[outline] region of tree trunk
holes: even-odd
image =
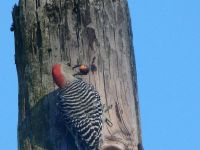
[[[56,88],[54,85],[51,74],[51,69],[53,64],[59,62],[70,62],[73,66],[78,63],[85,64],[91,64],[93,57],[96,57],[97,72],[95,75],[91,74],[82,78],[88,82],[94,85],[101,96],[102,103],[108,106],[113,106],[104,114],[112,123],[104,123],[101,149],[106,150],[141,150],[141,138],[139,114],[137,95],[136,74],[132,41],[132,35],[127,0],[33,0],[20,0],[19,5],[14,6],[13,13],[13,28],[15,35],[15,58],[17,69],[19,85],[19,105],[18,128],[18,148],[21,150],[76,150],[75,144],[73,139],[62,124],[62,120],[59,115],[57,107]]]

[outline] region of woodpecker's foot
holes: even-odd
[[[106,104],[103,104],[103,109],[104,113],[108,112],[111,108],[112,110],[112,105],[106,106]]]
[[[112,109],[112,105],[109,105],[103,104],[103,111],[104,113],[109,112],[110,109]],[[113,123],[109,120],[111,119],[109,119],[106,117],[103,119],[106,124],[111,127],[113,126]]]
[[[113,125],[113,123],[109,120],[111,119],[105,118],[105,123],[110,127],[114,126]]]

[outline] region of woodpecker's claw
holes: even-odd
[[[107,118],[106,117],[105,121],[108,126],[112,127],[113,125],[113,123]]]
[[[108,112],[111,108],[112,110],[112,105],[106,106],[106,104],[103,104],[103,108],[104,112]]]

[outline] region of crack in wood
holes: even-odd
[[[73,11],[76,15],[76,34],[77,38],[78,50],[79,48],[79,38],[80,34],[79,36],[80,32],[81,20],[80,5],[78,4],[80,4],[80,0],[74,0],[74,6]]]
[[[40,6],[40,0],[35,0],[36,5],[35,3],[36,9],[37,10]]]
[[[106,89],[107,91],[106,86],[106,81],[104,80],[106,80],[105,76],[104,67],[104,62],[103,65],[103,81],[104,87],[104,91],[106,102],[106,106],[109,106],[108,101],[107,94],[107,92]],[[110,118],[110,114],[108,110],[109,119]]]
[[[118,106],[114,108],[116,108],[116,112],[119,112],[115,114],[117,115],[118,114],[117,118],[118,117],[120,118],[118,118],[121,123],[121,126],[119,122],[118,124],[120,128],[121,130],[121,131],[124,135],[129,136],[130,140],[131,138],[131,134],[127,127],[127,126],[123,118],[123,114],[122,116],[123,111],[122,111],[118,95],[116,84],[116,81],[114,85],[115,85],[116,96],[117,98],[115,101],[117,105]],[[127,131],[124,131],[125,130]]]

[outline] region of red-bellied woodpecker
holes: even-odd
[[[79,150],[99,150],[99,144],[101,135],[102,127],[102,116],[103,110],[99,94],[92,85],[87,83],[82,80],[78,79],[73,76],[73,70],[68,66],[64,64],[55,64],[52,69],[52,74],[54,81],[60,89],[58,94],[59,100],[59,106],[65,125],[70,132],[73,136],[75,138],[76,144]]]

